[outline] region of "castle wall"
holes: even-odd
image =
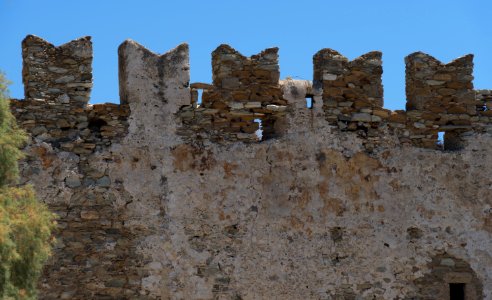
[[[361,56],[349,62],[348,59],[336,51],[331,49],[323,49],[313,56],[314,72],[313,80],[321,86],[323,91],[323,100],[326,114],[329,120],[335,121],[352,120],[357,121],[376,122],[382,120],[376,115],[369,115],[373,109],[382,108],[383,104],[382,67],[382,53],[374,51]]]
[[[68,105],[82,107],[89,101],[89,97],[92,86],[92,44],[89,36],[78,39],[57,47],[38,37],[29,34],[22,42],[23,72],[23,81],[25,89],[25,99],[42,99],[57,105]]]
[[[197,108],[198,99],[194,98],[193,105],[183,108],[179,114],[183,121],[183,125],[180,131],[180,135],[189,140],[195,140],[199,135],[214,141],[232,141],[255,142],[259,140],[259,129],[263,138],[271,138],[279,135],[283,114],[286,108],[286,102],[283,98],[279,83],[278,48],[271,48],[249,58],[245,57],[228,45],[220,45],[212,54],[213,76],[213,85],[195,83],[191,85],[192,93],[197,96],[199,88],[203,90],[202,101]]]
[[[12,109],[20,125],[31,134],[25,160],[21,163],[22,183],[33,183],[41,200],[60,216],[55,253],[46,268],[40,283],[41,299],[430,299],[434,296],[449,297],[449,283],[465,284],[468,299],[492,299],[492,248],[491,157],[488,152],[492,145],[489,110],[492,94],[489,90],[473,91],[471,84],[471,58],[461,59],[459,69],[438,63],[427,76],[446,71],[443,86],[451,85],[463,75],[463,86],[454,88],[457,92],[444,99],[426,77],[420,81],[416,65],[421,53],[407,57],[408,111],[392,111],[382,108],[381,53],[373,52],[351,62],[334,51],[325,49],[315,55],[314,82],[279,78],[277,48],[268,49],[250,58],[223,44],[213,54],[213,84],[189,83],[189,53],[185,43],[160,56],[129,40],[118,48],[121,104],[81,105],[78,101],[54,105],[51,97],[12,101]],[[449,149],[436,144],[438,131],[447,132]],[[432,112],[429,107],[446,100],[446,111]],[[265,133],[260,139],[256,131],[260,119]],[[415,92],[423,84],[430,94]],[[203,98],[199,105],[196,92],[203,89]],[[306,98],[312,98],[313,107],[306,107]],[[42,96],[47,90],[40,86],[37,91]],[[31,61],[24,60],[24,68],[30,68]]]

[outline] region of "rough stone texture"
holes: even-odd
[[[51,210],[59,215],[55,255],[46,269],[40,284],[43,299],[103,298],[103,295],[125,295],[129,291],[133,293],[137,288],[135,284],[138,280],[134,251],[131,245],[136,234],[131,227],[123,226],[127,216],[124,207],[125,201],[131,201],[123,191],[119,192],[121,184],[109,178],[108,164],[113,164],[112,155],[108,151],[113,143],[118,143],[127,134],[129,110],[127,106],[110,104],[90,105],[83,108],[52,105],[49,101],[27,100],[12,101],[12,108],[19,124],[31,134],[31,141],[25,149],[27,155],[21,168],[22,183],[29,183],[35,186],[41,199],[47,204]],[[118,289],[111,285],[116,281],[127,282],[128,290]],[[101,294],[99,286],[107,286],[108,290]]]
[[[60,46],[56,47],[50,43],[36,36],[28,35],[22,42],[23,70],[23,79],[26,99],[41,99],[56,105],[68,105],[82,107],[89,101],[89,97],[92,86],[92,45],[90,37],[83,37]]]
[[[419,293],[420,299],[450,299],[450,295],[451,291],[448,285],[455,283],[460,283],[465,284],[464,293],[466,300],[473,299],[482,299],[485,297],[482,293],[482,285],[480,281],[476,276],[474,272],[470,267],[468,263],[460,259],[453,257],[448,254],[440,254],[433,258],[429,265],[431,272],[416,281]]]
[[[467,113],[471,115],[476,114],[475,102],[475,94],[473,90],[473,55],[467,55],[457,59],[447,64],[443,64],[433,57],[421,52],[417,52],[410,55],[405,58],[406,68],[406,78],[407,110],[427,110],[434,113],[445,113],[452,114]]]
[[[464,132],[471,130],[474,125],[480,123],[484,120],[489,121],[486,117],[482,118],[478,115],[488,115],[482,113],[483,104],[476,101],[476,94],[473,88],[472,77],[473,65],[473,55],[466,55],[447,64],[442,63],[433,57],[421,52],[417,52],[405,57],[406,69],[406,86],[408,118],[409,123],[414,125],[411,131],[410,137],[414,143],[424,147],[433,147],[437,131],[446,131],[444,147],[451,150],[463,147],[461,136]]]
[[[381,79],[382,71],[381,52],[373,51],[351,61],[333,49],[322,49],[313,57],[314,69],[313,93],[315,101],[322,101],[326,120],[344,131],[354,131],[365,138],[365,149],[370,151],[379,145],[382,133],[388,128],[392,134],[397,135],[401,144],[409,144],[425,148],[443,148],[447,150],[456,150],[463,147],[463,136],[474,131],[482,132],[491,121],[492,113],[488,110],[487,105],[491,98],[488,90],[473,91],[473,55],[467,55],[445,64],[422,52],[416,52],[406,57],[406,79],[407,111],[392,111],[382,108],[383,99]],[[439,132],[445,133],[445,143],[436,143]]]
[[[351,111],[349,120],[338,116],[334,123],[326,109],[325,87],[298,80],[278,80],[277,50],[269,50],[247,59],[228,46],[220,46],[213,54],[214,84],[189,84],[188,46],[184,44],[162,55],[156,55],[133,41],[126,41],[119,48],[121,105],[51,105],[50,99],[13,101],[12,109],[21,124],[32,136],[21,166],[23,182],[33,184],[42,200],[59,214],[58,244],[40,283],[41,299],[446,299],[450,283],[466,284],[467,299],[492,299],[492,158],[489,154],[492,143],[492,130],[488,113],[491,91],[475,91],[476,111],[469,114],[471,125],[446,130],[438,123],[415,125],[427,112],[422,110],[392,112],[360,95],[371,106]],[[212,125],[218,116],[231,116],[240,107],[255,115],[260,108],[277,117],[272,135],[262,139],[238,138],[237,131],[216,130]],[[454,151],[443,151],[432,137],[439,129],[458,136],[460,144]],[[249,91],[263,85],[261,100],[251,94],[243,99],[231,99],[233,92]],[[205,96],[200,107],[196,102],[196,89],[204,89]],[[204,123],[194,122],[213,109],[213,119]],[[427,129],[430,136],[416,137],[415,131]],[[306,107],[306,97],[313,97],[313,108]],[[353,87],[347,85],[345,92],[360,87],[359,83]],[[269,66],[269,74],[257,71]],[[433,147],[422,142],[428,138]],[[221,71],[223,65],[234,66]]]
[[[327,118],[333,121],[344,120],[352,118],[356,121],[371,122],[371,116],[367,113],[374,108],[382,108],[383,104],[383,90],[381,76],[383,71],[382,66],[382,53],[377,51],[370,52],[355,59],[350,61],[338,52],[329,48],[321,50],[313,56],[314,70],[314,75],[313,79],[316,85],[320,85],[323,90],[323,101],[326,115],[334,115],[335,118]]]
[[[258,130],[261,130],[261,136],[266,139],[277,136],[282,130],[282,118],[286,109],[286,102],[283,98],[279,82],[278,48],[271,48],[249,58],[245,57],[228,45],[220,45],[212,54],[213,85],[195,83],[191,85],[192,104],[181,109],[179,116],[184,121],[179,133],[189,141],[205,138],[217,142],[228,142],[232,141],[255,142],[259,140]],[[197,100],[198,89],[203,89],[202,103],[198,104]]]

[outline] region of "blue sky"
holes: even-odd
[[[424,51],[444,62],[448,62],[467,53],[475,53],[475,88],[492,88],[492,21],[490,15],[492,8],[492,0],[421,0],[403,1],[399,0],[291,1],[233,1],[152,1],[146,0],[132,1],[86,0],[82,1],[64,0],[0,0],[0,25],[3,30],[0,51],[0,68],[13,83],[10,87],[12,97],[23,98],[21,74],[22,64],[20,43],[26,34],[35,34],[55,44],[59,45],[81,36],[89,35],[93,37],[94,55],[94,84],[91,103],[112,102],[118,103],[117,48],[125,39],[131,38],[155,52],[163,53],[182,42],[190,43],[191,82],[211,82],[211,69],[210,54],[220,43],[226,43],[246,55],[256,54],[266,47],[279,46],[281,78],[290,77],[302,79],[312,79],[312,56],[319,50],[327,47],[335,49],[351,59],[372,50],[383,51],[383,81],[385,92],[385,107],[392,109],[403,109],[405,104],[404,57],[415,51]]]

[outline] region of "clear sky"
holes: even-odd
[[[322,48],[332,48],[352,59],[374,49],[383,52],[383,81],[385,92],[385,107],[392,109],[403,109],[405,104],[404,57],[415,51],[423,51],[446,63],[469,52],[475,54],[475,88],[492,88],[492,0],[360,0],[330,1],[326,0],[278,1],[241,1],[237,0],[211,1],[160,1],[140,0],[136,1],[84,0],[0,0],[0,26],[3,30],[0,51],[0,68],[13,83],[10,88],[12,97],[23,98],[21,74],[22,64],[20,43],[27,34],[35,34],[56,45],[60,45],[78,37],[88,35],[93,36],[94,58],[93,68],[94,82],[91,103],[118,102],[117,47],[127,38],[133,39],[155,52],[162,53],[185,41],[190,44],[191,82],[211,82],[211,53],[219,44],[226,43],[248,56],[259,52],[266,47],[279,46],[281,78],[290,76],[296,79],[312,79],[312,56]]]

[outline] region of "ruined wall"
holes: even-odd
[[[376,115],[368,117],[359,113],[365,113],[372,112],[372,109],[382,108],[383,104],[383,90],[381,76],[383,71],[382,66],[382,52],[371,52],[349,62],[347,58],[332,49],[323,49],[314,55],[314,75],[313,80],[321,85],[325,110],[328,120],[338,121],[349,120],[360,121],[374,122],[382,120]]]
[[[195,83],[191,85],[191,92],[193,96],[193,105],[183,108],[179,115],[184,122],[179,134],[191,141],[201,137],[216,141],[233,141],[254,142],[260,140],[257,131],[261,128],[263,137],[268,138],[275,136],[282,122],[278,122],[286,108],[286,102],[283,98],[279,82],[279,72],[277,48],[268,49],[257,55],[247,58],[227,45],[220,45],[212,54],[213,76],[213,85]],[[202,101],[197,109],[197,105],[198,89],[203,89]]]
[[[85,37],[72,41],[61,46],[57,47],[36,36],[30,35],[22,41],[23,73],[23,79],[26,98],[41,99],[56,105],[70,104],[72,106],[83,107],[89,100],[90,91],[92,87],[92,45],[89,37]]]
[[[41,200],[60,216],[55,254],[46,267],[40,283],[41,299],[449,299],[451,289],[463,289],[466,299],[492,299],[492,173],[490,111],[492,94],[489,90],[474,91],[471,82],[471,55],[445,65],[420,52],[407,57],[407,112],[383,109],[381,52],[372,52],[350,62],[335,50],[323,49],[314,56],[314,81],[279,80],[278,49],[271,48],[249,58],[223,44],[212,53],[213,84],[190,83],[188,47],[185,43],[160,56],[129,39],[118,48],[121,104],[87,104],[89,90],[77,85],[76,93],[86,93],[83,101],[59,101],[59,94],[75,99],[73,85],[57,83],[57,75],[46,76],[43,85],[37,75],[25,76],[26,92],[26,99],[12,101],[12,109],[22,127],[31,135],[21,167],[23,183],[33,183]],[[80,47],[56,47],[36,37],[28,36],[23,44],[23,53],[35,53],[42,61],[24,57],[24,70],[35,70],[38,75],[62,67],[59,62],[70,61],[73,82],[84,82],[87,89],[92,81],[86,65],[92,54],[84,51],[84,60],[79,59]],[[437,142],[437,132],[446,132],[444,146]],[[53,83],[57,90],[56,98],[48,92]],[[90,39],[84,38],[84,49],[90,49]],[[312,106],[307,107],[306,98],[312,99]],[[198,90],[204,90],[199,104]]]

